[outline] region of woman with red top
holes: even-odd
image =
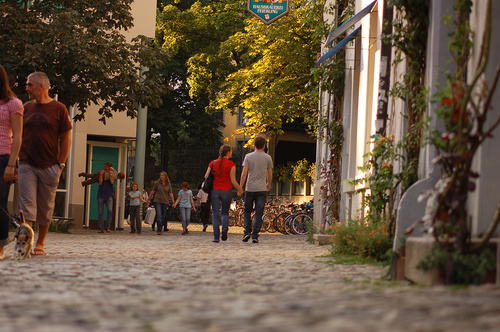
[[[212,221],[213,225],[214,238],[213,242],[218,243],[220,238],[224,241],[226,241],[229,224],[229,210],[232,198],[232,185],[238,190],[238,196],[243,196],[243,190],[236,180],[235,176],[236,170],[235,164],[229,159],[232,155],[232,148],[228,145],[223,145],[219,150],[219,158],[210,163],[205,176],[207,178],[212,168],[214,174],[213,189],[210,194],[212,207],[213,219]],[[220,224],[222,220],[222,236],[220,236]]]

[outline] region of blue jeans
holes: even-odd
[[[8,213],[7,206],[8,199],[10,188],[12,182],[4,182],[3,179],[4,172],[9,160],[9,155],[0,155],[0,207],[0,248],[8,244],[8,238],[10,222],[10,217]]]
[[[244,235],[251,235],[252,239],[258,239],[259,233],[261,229],[262,223],[262,218],[267,194],[265,191],[257,192],[248,192],[248,190],[245,194],[244,222]],[[255,203],[255,223],[252,231],[252,220],[251,215],[253,211],[254,207],[254,201]]]
[[[191,216],[191,212],[192,208],[190,207],[188,208],[180,207],[180,211],[182,224],[182,227],[186,227],[190,224],[189,223]]]
[[[214,240],[218,241],[220,237],[220,224],[222,220],[222,230],[227,232],[229,225],[229,210],[232,198],[232,190],[221,191],[213,189],[211,193],[211,200],[213,217],[212,224],[213,224]]]
[[[104,224],[103,220],[104,212],[104,205],[106,205],[107,213],[107,218],[106,225],[105,229],[110,229],[111,217],[112,219],[113,211],[113,204],[114,198],[110,197],[106,199],[102,199],[98,198],[98,222],[99,230],[104,230]]]
[[[155,221],[156,219],[157,228],[157,232],[161,232],[163,228],[163,221],[166,216],[168,210],[169,204],[159,203],[160,202],[155,202],[153,203],[155,210],[156,214]]]

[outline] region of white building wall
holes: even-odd
[[[499,152],[500,140],[500,130],[498,127],[493,133],[493,137],[485,141],[479,150],[474,162],[474,168],[480,175],[476,189],[470,196],[468,204],[473,222],[472,234],[481,234],[485,232],[494,218],[495,213],[499,205],[500,193],[500,182],[498,174],[498,170],[500,166],[500,156]],[[485,73],[482,78],[488,82],[490,87],[497,66],[500,66],[500,49],[498,46],[498,41],[500,37],[500,20],[496,19],[500,16],[500,1],[492,0],[492,30],[490,57]],[[486,19],[487,1],[474,1],[473,11],[471,15],[471,24],[474,31],[474,47],[470,68],[477,69]],[[492,107],[485,128],[489,128],[496,120],[500,115],[500,87],[497,87],[491,103]],[[474,72],[469,73],[469,79],[472,79]]]

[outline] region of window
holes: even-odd
[[[226,122],[225,121],[225,111],[223,110],[217,110],[216,115],[216,119],[222,123]]]
[[[243,108],[238,106],[237,113],[238,111],[238,126],[246,126],[246,124],[248,120],[249,119],[245,117],[245,113]]]

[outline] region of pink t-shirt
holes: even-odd
[[[15,114],[19,114],[22,116],[24,112],[23,104],[21,100],[17,98],[13,98],[5,102],[4,100],[0,101],[0,155],[11,154],[12,138],[12,129],[11,116]]]

